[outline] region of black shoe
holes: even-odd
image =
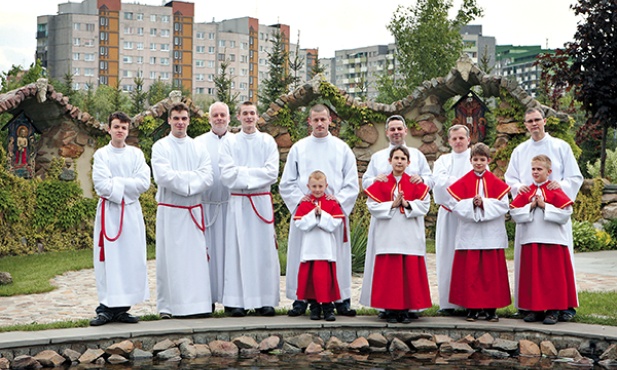
[[[379,311],[379,312],[377,316],[378,319],[386,319],[386,315],[385,311]]]
[[[320,304],[315,301],[309,301],[310,319],[313,320],[319,320],[323,317],[321,317],[322,312],[322,308],[321,304]]]
[[[103,325],[112,321],[112,317],[110,314],[106,313],[98,313],[97,317],[89,322],[90,326],[99,326]]]
[[[571,321],[574,317],[576,313],[575,309],[574,308],[570,308],[570,309],[562,311],[559,311],[558,320],[558,321],[563,322],[567,322]]]
[[[385,313],[386,322],[389,323],[398,323],[398,312],[393,310],[386,310]]]
[[[230,315],[233,317],[244,317],[247,315],[247,311],[245,309],[241,308],[231,308],[230,311]]]
[[[184,315],[180,316],[178,315],[174,316],[174,318],[181,319],[199,319],[210,318],[212,315],[209,313],[199,313],[201,314],[196,314]]]
[[[527,313],[523,320],[526,322],[530,322],[528,323],[539,321],[539,313],[537,312],[531,311]]]
[[[455,312],[455,310],[453,309],[441,309],[437,311],[437,315],[440,316],[454,316]]]
[[[336,318],[334,312],[334,308],[335,308],[333,303],[330,303],[326,304],[322,304],[321,307],[323,314],[324,320],[329,322],[336,321]]]
[[[400,311],[398,317],[398,322],[405,324],[407,324],[411,323],[411,318],[406,311]]]
[[[139,322],[139,318],[126,312],[124,312],[117,314],[113,319],[113,321],[124,323],[137,323]]]
[[[270,306],[265,306],[258,309],[257,310],[258,313],[262,316],[275,316],[275,312],[276,313],[274,308]]]
[[[357,314],[356,310],[350,308],[350,299],[347,299],[342,302],[338,303],[335,304],[337,313],[344,316],[353,317]]]
[[[469,309],[467,312],[466,321],[473,322],[477,320],[479,316],[479,310]]]
[[[519,309],[512,317],[512,318],[517,319],[523,319],[532,311],[528,311]]]
[[[161,319],[165,320],[167,319],[171,319],[172,317],[173,316],[169,313],[163,312],[162,311],[159,315]]]
[[[486,314],[485,319],[490,322],[499,322],[499,318],[497,314],[496,313],[496,309],[488,309],[484,310]]]
[[[291,310],[288,310],[287,315],[291,317],[295,317],[305,315],[307,309],[308,303],[303,301],[297,300],[293,302]]]
[[[559,315],[559,311],[551,310],[549,311],[547,311],[545,317],[543,321],[543,324],[548,325],[553,325],[557,323],[558,321]]]

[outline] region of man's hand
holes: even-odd
[[[423,183],[423,178],[420,176],[416,174],[410,176],[410,182],[414,184]]]
[[[375,177],[375,181],[386,182],[388,177],[388,175],[386,174],[380,174]]]
[[[516,195],[527,192],[531,190],[530,187],[526,185],[522,185],[518,190],[518,194]]]
[[[560,189],[561,187],[560,183],[558,181],[552,180],[554,181],[550,181],[547,186],[547,189],[552,190]]]

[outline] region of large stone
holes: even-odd
[[[14,369],[38,369],[42,368],[42,366],[34,357],[26,355],[21,355],[14,358],[11,364],[11,368]]]
[[[390,352],[409,352],[410,348],[401,340],[397,338],[394,338],[390,344],[389,348],[388,348]]]
[[[438,345],[443,345],[441,344],[449,343],[453,341],[451,337],[447,335],[441,334],[435,334],[433,337],[434,342]]]
[[[261,352],[268,352],[275,349],[279,348],[281,341],[280,337],[276,336],[269,336],[261,341],[258,347]]]
[[[350,344],[348,348],[355,351],[364,352],[368,351],[370,347],[369,343],[367,339],[363,337],[359,337]]]
[[[494,338],[488,333],[485,333],[477,339],[475,343],[477,347],[485,349],[491,348],[494,342]]]
[[[283,133],[285,134],[278,135],[275,140],[279,148],[290,148],[293,144],[291,137],[289,133]]]
[[[148,359],[153,357],[153,355],[151,352],[145,351],[139,348],[136,348],[131,352],[129,357],[134,360],[139,360]]]
[[[606,359],[598,362],[599,365],[607,369],[612,369],[617,368],[617,360],[610,359]],[[3,369],[1,366],[0,369]],[[1,358],[0,361],[2,360]]]
[[[552,357],[556,357],[558,353],[555,347],[551,341],[549,341],[545,340],[540,343],[540,349],[543,356]]]
[[[602,216],[604,219],[611,220],[617,218],[617,203],[612,203],[602,208]]]
[[[287,342],[292,345],[303,350],[307,348],[309,344],[313,342],[314,340],[312,335],[307,333],[303,333],[303,334],[296,336],[287,339]]]
[[[9,360],[6,358],[0,358],[0,370],[7,370],[9,369],[11,365],[10,360]]]
[[[71,362],[75,362],[78,361],[78,360],[81,355],[79,352],[69,348],[67,348],[62,351],[62,356],[67,360]]]
[[[518,348],[518,343],[515,341],[499,338],[498,338],[494,340],[492,348],[509,352],[516,351]]]
[[[164,360],[168,360],[173,359],[177,357],[180,358],[181,354],[179,349],[177,347],[173,347],[163,351],[159,352],[156,354],[157,358]]]
[[[85,146],[88,144],[90,137],[86,134],[82,132],[78,133],[75,139],[75,141],[78,145]]]
[[[125,363],[129,361],[128,359],[123,356],[115,354],[114,354],[107,358],[107,362],[113,365]]]
[[[76,144],[71,143],[63,146],[58,150],[58,154],[63,157],[76,159],[77,158],[83,153],[84,149],[83,147]]]
[[[323,352],[324,350],[322,346],[314,342],[312,342],[306,347],[305,352],[307,354],[317,354]]]
[[[573,348],[565,348],[567,349],[563,349],[558,352],[558,357],[565,358],[571,358],[577,360],[583,357],[580,354],[577,349]]]
[[[497,125],[496,129],[497,133],[502,134],[508,134],[512,135],[517,134],[521,134],[525,132],[525,129],[520,127],[519,126],[517,122],[509,122],[507,123],[501,123]]]
[[[617,361],[617,344],[612,344],[600,355],[600,360],[613,360]]]
[[[436,125],[433,121],[423,120],[416,123],[418,124],[409,129],[409,134],[413,136],[423,136],[428,134],[432,134],[438,132],[438,129]]]
[[[285,342],[282,347],[282,352],[286,354],[297,354],[302,353],[302,350],[290,344]]]
[[[86,363],[92,363],[105,354],[105,351],[101,349],[95,349],[89,348],[91,349],[87,349],[79,358],[78,361],[83,364]]]
[[[154,345],[152,350],[155,354],[158,352],[166,350],[176,346],[174,342],[169,339],[162,340],[164,341],[159,342]]]
[[[442,344],[439,348],[439,351],[443,353],[472,353],[476,351],[467,343],[452,342]]]
[[[533,357],[540,356],[541,354],[539,346],[535,343],[531,341],[524,339],[519,341],[519,345],[520,355],[523,356]]]
[[[34,356],[34,359],[38,361],[42,366],[47,367],[57,367],[63,364],[66,360],[66,359],[53,350],[45,350],[40,352]]]
[[[11,274],[8,272],[0,272],[0,285],[7,285],[12,284],[13,280]]]
[[[363,148],[355,147],[354,149],[353,147],[353,152],[357,159],[359,160],[370,161],[372,154],[372,152],[370,148]]]
[[[469,334],[464,337],[463,337],[456,341],[456,342],[461,343],[465,343],[471,345],[475,342],[475,338],[471,335]]]
[[[126,340],[121,342],[113,344],[106,349],[106,353],[111,355],[115,355],[128,356],[134,349],[135,348],[133,342],[129,341],[130,340]]]
[[[187,359],[193,359],[197,357],[197,352],[195,346],[191,343],[187,341],[180,344],[178,347],[179,348],[181,357]]]
[[[371,333],[367,338],[368,342],[371,347],[381,348],[385,348],[387,346],[388,342],[388,341],[382,334],[378,333]]]
[[[410,342],[412,346],[419,351],[423,352],[427,352],[436,351],[438,348],[436,344],[436,343],[431,340],[423,338]]]
[[[206,344],[195,344],[194,346],[196,353],[196,357],[200,358],[201,357],[207,357],[212,355],[212,354],[208,345]]]
[[[234,357],[238,356],[239,351],[238,347],[234,344],[230,342],[218,340],[216,340],[209,343],[209,345],[212,355],[222,357]]]
[[[246,336],[240,336],[242,337],[237,337],[232,340],[233,343],[240,349],[255,349],[259,348],[259,344],[252,337]]]
[[[506,358],[510,356],[507,352],[493,349],[482,349],[481,352],[482,353],[494,358]]]
[[[331,336],[326,345],[326,349],[332,351],[343,350],[347,349],[348,345],[348,344],[342,341],[337,337],[333,336]]]
[[[376,143],[377,140],[379,136],[377,129],[375,128],[373,124],[365,124],[360,127],[360,128],[356,130],[356,135],[362,140],[367,143],[372,144]]]
[[[438,152],[438,148],[437,144],[433,142],[434,143],[423,143],[418,149],[426,156],[433,154],[435,154]]]

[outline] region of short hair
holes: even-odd
[[[316,181],[323,179],[327,181],[327,177],[326,177],[325,173],[319,170],[315,170],[310,174],[308,178],[309,180],[311,179],[318,180]]]
[[[403,116],[399,115],[392,115],[386,119],[385,126],[385,130],[388,130],[389,126],[389,123],[392,121],[402,121],[402,122],[406,127],[406,122]]]
[[[258,115],[258,112],[256,104],[250,101],[244,101],[239,105],[237,110],[237,114],[240,115],[241,112],[243,107],[250,106],[255,106]]]
[[[313,112],[317,113],[325,111],[328,115],[330,115],[330,111],[328,107],[326,105],[322,104],[316,104],[311,107],[309,113],[309,117]]]
[[[212,114],[212,111],[214,106],[217,105],[221,105],[225,107],[228,116],[229,114],[230,116],[229,107],[226,103],[218,101],[210,105],[209,110],[209,118]]]
[[[119,111],[113,113],[111,113],[108,120],[108,124],[111,125],[111,124],[114,119],[118,119],[121,123],[131,123],[131,119],[128,115],[123,112]]]
[[[537,107],[530,107],[532,108],[528,108],[525,112],[525,116],[532,113],[537,112],[538,112],[544,120],[545,116],[544,112],[541,108]]]
[[[550,158],[547,156],[543,154],[539,154],[541,155],[534,156],[532,159],[532,162],[539,162],[543,163],[546,168],[550,170],[552,166],[552,162]]]
[[[397,145],[391,149],[389,155],[389,159],[392,159],[394,152],[399,150],[403,152],[406,156],[408,160],[410,159],[410,155],[409,151],[407,147],[401,145]]]
[[[172,111],[173,113],[174,111],[179,113],[185,111],[190,115],[190,111],[188,106],[184,103],[180,102],[173,105],[169,108],[169,114],[171,115]]]
[[[451,126],[448,130],[448,138],[450,138],[451,133],[456,130],[463,129],[466,131],[466,135],[469,139],[470,135],[470,131],[469,128],[465,125],[459,124],[458,124]]]
[[[490,158],[490,148],[485,144],[480,142],[475,144],[474,144],[471,149],[470,155],[471,157],[478,156],[483,156],[489,158]]]

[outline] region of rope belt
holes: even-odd
[[[249,200],[254,212],[261,220],[267,224],[271,224],[274,223],[274,212],[272,194],[269,192],[265,192],[261,193],[231,193],[232,196],[240,196],[247,197]],[[270,198],[270,202],[272,209],[272,219],[268,220],[267,220],[259,213],[254,204],[253,199],[254,196],[269,196]]]
[[[104,240],[112,242],[116,241],[120,236],[122,232],[123,226],[125,203],[124,199],[122,200],[121,205],[121,212],[119,229],[117,235],[111,239],[107,234],[106,225],[106,207],[107,198],[102,198],[101,223],[101,229],[99,237],[99,241],[98,245],[100,248],[99,261],[103,262],[105,261]]]
[[[217,202],[207,201],[203,203],[206,205],[215,206],[215,211],[214,216],[210,222],[204,227],[207,229],[213,226],[216,222],[218,218],[221,213],[221,205],[226,204],[230,201],[228,200],[224,200],[226,201]]]
[[[158,203],[158,206],[161,206],[173,208],[184,209],[188,210],[189,213],[194,223],[200,231],[204,232],[206,228],[205,226],[205,222],[203,208],[202,204],[199,204],[191,206],[183,206],[171,204],[163,203]],[[201,223],[198,222],[194,215],[192,211],[192,210],[196,208],[200,208],[201,219]]]

